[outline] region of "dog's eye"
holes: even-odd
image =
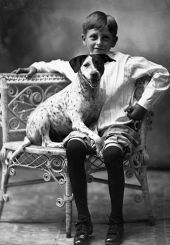
[[[95,66],[100,66],[101,65],[99,61],[95,60],[97,61],[94,62]]]
[[[82,65],[87,68],[88,67],[90,66],[90,63],[86,63]]]
[[[96,68],[100,68],[103,67],[102,63],[98,61],[95,61],[95,66]]]

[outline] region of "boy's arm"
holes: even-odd
[[[76,79],[76,74],[72,69],[68,61],[64,61],[59,59],[49,62],[40,61],[42,62],[36,62],[34,63],[28,67],[24,68],[20,68],[16,69],[13,71],[11,72],[18,74],[23,73],[27,73],[27,78],[31,78],[35,73],[40,72],[49,72],[53,73],[58,72],[66,76],[69,80],[68,79],[68,84],[70,84],[70,81],[74,81],[75,77]]]
[[[147,75],[151,76],[151,80],[150,81],[146,87],[139,101],[138,102],[139,108],[142,107],[147,110],[155,104],[155,103],[166,90],[170,87],[170,83],[169,74],[168,70],[162,66],[155,63],[151,62],[146,59],[142,57],[130,57],[128,61],[128,69],[129,67],[130,77],[134,80],[136,80],[141,77]]]
[[[74,81],[74,80],[76,76],[76,72],[75,74],[71,67],[68,61],[65,61],[58,59],[56,60],[55,60],[48,62],[40,61],[42,62],[36,62],[31,65],[30,68],[34,68],[38,71],[36,72],[58,72],[66,76],[69,80]]]

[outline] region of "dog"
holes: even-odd
[[[77,73],[76,79],[70,84],[62,90],[48,98],[44,102],[40,103],[30,115],[27,122],[26,129],[26,135],[23,144],[12,154],[11,159],[12,160],[27,146],[32,145],[41,145],[44,147],[63,147],[63,142],[53,142],[50,138],[50,134],[51,130],[55,134],[65,137],[73,130],[79,131],[87,135],[94,141],[97,153],[98,155],[101,149],[102,141],[98,134],[88,128],[90,124],[98,119],[103,103],[100,87],[100,81],[104,71],[104,66],[106,62],[111,62],[114,60],[104,54],[96,54],[94,55],[81,55],[73,58],[69,62],[74,72]]]

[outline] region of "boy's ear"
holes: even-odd
[[[118,40],[118,36],[115,36],[113,39],[112,49],[113,48],[114,48]]]
[[[79,71],[82,64],[88,55],[81,55],[73,58],[69,61],[70,65],[76,74],[78,71]]]
[[[85,39],[85,34],[82,34],[82,40],[84,45],[86,45],[86,40],[85,42],[86,37]]]

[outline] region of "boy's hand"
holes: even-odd
[[[137,120],[142,120],[144,117],[147,111],[144,107],[140,106],[137,102],[135,105],[136,106],[128,106],[125,110],[126,113],[127,111],[127,115],[130,119]]]
[[[26,76],[28,79],[32,77],[37,71],[37,69],[35,67],[31,66],[32,67],[24,68],[19,68],[11,72],[17,74],[23,73],[27,73],[27,76]]]

